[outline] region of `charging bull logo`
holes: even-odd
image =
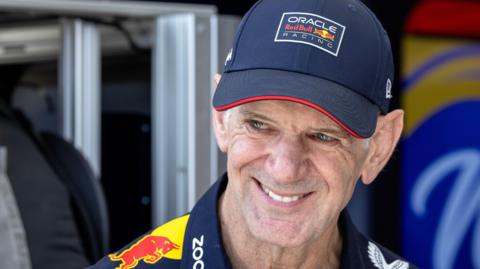
[[[334,38],[335,36],[331,34],[326,30],[315,29],[314,34],[316,34],[323,38],[328,39],[332,41],[334,41]]]
[[[138,265],[139,261],[143,261],[146,263],[153,264],[157,262],[168,253],[175,249],[179,249],[180,246],[172,242],[169,238],[161,236],[147,235],[137,242],[130,247],[119,254],[110,254],[109,256],[110,260],[115,261],[121,261],[121,264],[115,269],[129,269],[134,268]]]

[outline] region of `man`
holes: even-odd
[[[227,171],[196,205],[191,213],[163,225],[121,250],[104,258],[94,268],[386,268],[406,269],[415,267],[356,231],[345,210],[359,178],[366,184],[371,183],[389,159],[401,134],[403,123],[403,110],[388,111],[393,75],[393,63],[390,45],[387,35],[373,13],[357,0],[262,0],[252,7],[241,22],[232,50],[228,56],[223,77],[216,76],[214,81],[218,84],[214,98],[213,124],[219,148],[228,155]]]

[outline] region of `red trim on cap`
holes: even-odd
[[[254,96],[256,97],[251,97],[240,100],[229,104],[224,106],[216,107],[214,108],[218,111],[221,111],[243,104],[250,102],[264,100],[286,100],[295,102],[303,104],[311,107],[321,112],[327,116],[339,125],[346,131],[353,136],[357,138],[363,139],[365,138],[359,135],[349,128],[342,123],[326,110],[317,105],[305,100],[288,96]]]

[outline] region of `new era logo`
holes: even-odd
[[[391,99],[393,97],[392,94],[392,83],[390,79],[387,79],[386,86],[386,99]]]
[[[225,62],[225,66],[227,65],[229,61],[231,61],[233,53],[233,49],[230,49],[230,50],[226,58]]]
[[[331,54],[337,56],[339,51],[345,30],[345,26],[327,18],[315,14],[298,12],[290,12],[286,13],[283,13],[277,32],[275,39],[275,42],[288,42],[305,44],[315,47]]]

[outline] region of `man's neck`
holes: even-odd
[[[234,268],[250,269],[257,268],[301,268],[305,269],[309,268],[336,269],[340,267],[340,259],[342,248],[342,239],[337,225],[333,225],[330,229],[325,231],[320,237],[313,241],[298,247],[290,248],[282,247],[258,240],[250,233],[244,220],[240,218],[238,214],[233,213],[235,211],[228,201],[224,199],[224,194],[219,199],[219,215],[221,223],[221,229],[224,246],[231,263]]]

